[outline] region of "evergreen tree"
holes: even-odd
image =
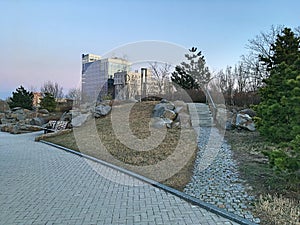
[[[41,107],[46,109],[51,112],[55,110],[56,106],[56,102],[55,99],[52,94],[48,93],[44,93],[44,97],[42,98],[40,103]]]
[[[33,106],[33,93],[28,91],[21,85],[20,87],[16,89],[16,91],[12,93],[13,96],[9,98],[8,103],[10,107],[10,108],[19,107],[20,107],[31,110]]]
[[[198,83],[196,81],[193,77],[186,73],[186,72],[183,67],[177,66],[176,65],[175,70],[172,74],[171,78],[172,82],[173,82],[181,87],[181,88],[186,89],[198,89],[199,87]]]
[[[289,28],[285,28],[280,35],[278,35],[275,43],[271,47],[272,53],[269,58],[265,58],[261,57],[262,62],[264,62],[270,72],[270,76],[264,80],[265,86],[260,89],[261,101],[256,110],[259,118],[258,123],[258,128],[261,134],[270,140],[277,143],[288,143],[286,149],[275,150],[267,153],[269,157],[271,164],[283,170],[295,171],[300,169],[300,40]]]
[[[204,57],[200,51],[196,54],[197,48],[193,47],[190,50],[189,48],[190,54],[185,54],[185,56],[187,60],[187,62],[183,62],[179,65],[175,67],[175,71],[172,73],[171,80],[175,83],[182,87],[184,89],[197,89],[202,86],[207,84],[210,80],[211,75],[205,61]]]
[[[300,41],[289,28],[285,28],[280,36],[279,34],[276,41],[271,47],[273,54],[268,58],[261,58],[262,61],[267,64],[268,68],[270,71],[270,76],[264,80],[265,86],[260,89],[261,102],[257,107],[258,116],[261,118],[259,125],[260,132],[271,140],[276,142],[287,141],[294,139],[297,133],[299,125],[297,122],[297,115],[299,119],[298,111],[300,107],[296,100],[300,97],[298,89],[300,88],[297,76],[300,76],[300,50],[299,52],[300,45]]]

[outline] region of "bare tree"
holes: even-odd
[[[170,73],[171,65],[167,63],[165,63],[162,65],[160,65],[156,62],[152,63],[149,63],[152,74],[157,83],[158,88],[159,90],[159,94],[162,94],[164,89],[165,84],[168,79]]]
[[[41,88],[41,92],[44,94],[45,93],[49,93],[55,98],[62,98],[63,96],[63,87],[59,86],[59,84],[57,82],[53,83],[52,81],[49,81],[45,82]]]
[[[222,93],[226,95],[226,98],[229,104],[233,104],[234,86],[235,88],[236,78],[235,74],[232,70],[232,67],[228,66],[227,67],[224,73],[223,70],[219,71],[219,72],[217,75],[218,85],[220,88],[222,92]]]
[[[75,104],[79,103],[81,98],[81,90],[78,88],[71,88],[70,90],[69,88],[68,94],[67,92],[66,98],[72,99],[73,100]]]
[[[248,74],[244,71],[243,64],[241,63],[237,65],[235,65],[234,71],[234,75],[236,78],[237,88],[237,92],[244,92],[246,91],[246,87],[248,79]]]
[[[299,26],[294,29],[294,33],[295,33],[297,37],[300,37],[300,26]]]
[[[249,44],[246,45],[246,49],[247,47],[253,54],[257,56],[268,57],[271,55],[271,51],[270,46],[275,43],[277,36],[282,31],[284,27],[283,25],[279,25],[275,27],[273,24],[269,32],[262,32],[254,38],[249,40]]]

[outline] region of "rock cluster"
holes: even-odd
[[[255,131],[255,122],[254,124],[253,117],[257,114],[251,109],[244,109],[239,111],[233,110],[234,111],[230,111],[224,107],[218,107],[218,109],[216,119],[220,125],[220,126],[225,128],[227,130],[231,130],[235,128],[241,129],[245,129],[251,131]]]
[[[79,127],[92,117],[97,118],[103,117],[109,114],[112,108],[112,102],[109,100],[105,101],[99,102],[97,104],[93,103],[87,103],[81,104],[79,108],[73,108],[70,112],[72,116],[72,121],[71,123],[73,127]]]
[[[20,134],[20,133],[37,131],[41,130],[41,126],[47,122],[46,118],[49,116],[49,112],[47,110],[37,111],[33,111],[19,107],[17,107],[10,110],[6,110],[5,112],[0,113],[0,130],[4,132],[8,132],[14,134]]]
[[[154,108],[152,114],[152,127],[160,129],[165,127],[170,128],[180,127],[180,120],[178,116],[178,114],[181,109],[181,107],[177,107],[171,102],[165,99],[162,99]]]

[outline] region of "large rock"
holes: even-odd
[[[111,106],[107,105],[101,105],[103,104],[96,106],[94,110],[94,117],[98,118],[104,116],[108,115],[111,110]]]
[[[64,112],[60,119],[62,121],[67,121],[71,122],[72,120],[72,113],[70,112]]]
[[[180,121],[178,117],[178,115],[179,111],[184,107],[180,105],[177,109],[174,104],[170,102],[165,99],[162,99],[160,103],[156,104],[153,110],[152,115],[152,122],[151,126],[158,129],[165,128],[165,127],[170,128],[179,127],[180,125]]]
[[[39,109],[38,113],[43,114],[49,114],[49,111],[46,109]]]
[[[165,109],[165,105],[161,103],[157,104],[156,104],[153,110],[152,117],[162,117],[164,113]]]
[[[42,127],[33,125],[28,125],[17,123],[15,124],[9,124],[1,125],[1,131],[6,132],[8,132],[12,134],[18,134],[30,132],[40,131]]]
[[[163,114],[163,117],[168,119],[171,120],[175,120],[177,116],[177,115],[174,111],[167,109],[166,109]]]
[[[247,129],[251,131],[255,131],[255,125],[252,119],[248,114],[244,114],[238,113],[236,117],[236,126],[238,127]]]
[[[157,129],[161,129],[166,127],[165,124],[164,120],[162,118],[158,117],[153,117],[155,118],[151,118],[150,126]]]
[[[251,117],[252,117],[256,116],[256,112],[254,110],[250,109],[244,109],[238,112],[241,114],[247,114]]]
[[[166,110],[169,110],[174,111],[175,109],[175,105],[173,103],[166,101],[168,100],[163,99],[159,104],[156,104],[153,110],[152,117],[164,117],[164,114]]]
[[[30,120],[30,125],[42,126],[42,125],[46,123],[46,122],[43,118],[37,117],[33,118]]]
[[[14,111],[12,112],[23,109],[20,107],[15,107],[10,110],[12,111]]]
[[[169,119],[165,118],[156,117],[152,118],[151,119],[151,127],[158,129],[168,128],[172,128],[172,125],[173,121]]]
[[[78,127],[80,126],[91,117],[91,113],[86,113],[88,114],[83,114],[77,115],[77,116],[73,118],[71,123],[73,127]]]
[[[16,111],[12,114],[15,114],[16,116],[17,121],[22,121],[26,119],[26,115],[23,109],[20,109]]]

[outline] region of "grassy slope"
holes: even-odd
[[[161,181],[161,177],[158,177],[157,172],[143,170],[143,166],[153,165],[169,157],[174,152],[181,134],[179,129],[168,129],[164,141],[155,148],[148,151],[136,151],[129,148],[118,140],[114,133],[111,122],[111,116],[88,121],[80,130],[76,130],[73,132],[54,137],[47,138],[46,141],[52,142],[84,153],[128,169],[155,180]],[[142,102],[134,105],[131,110],[129,118],[130,122],[130,128],[133,134],[141,140],[150,136],[149,125],[152,111],[154,106],[157,102]],[[192,155],[181,169],[176,174],[160,182],[181,191],[190,180],[192,173],[197,150],[196,142],[187,147],[192,148]],[[101,151],[99,140],[105,147],[107,152]],[[182,158],[186,155],[182,154]]]

